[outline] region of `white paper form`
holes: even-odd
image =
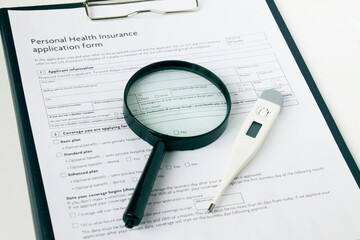
[[[83,8],[62,10],[10,11],[9,15],[26,99],[54,231],[56,239],[205,239],[219,239],[225,236],[229,239],[360,239],[360,195],[359,190],[265,2],[261,0],[230,0],[223,3],[214,0],[202,1],[202,8],[196,13],[165,15],[140,15],[127,19],[94,22],[87,19]],[[225,82],[231,94],[232,111],[227,130],[219,139],[207,147],[194,151],[172,152],[166,155],[141,225],[131,230],[124,227],[121,217],[152,148],[129,130],[122,116],[123,90],[127,81],[135,71],[150,63],[166,59],[185,60],[199,64],[211,70]],[[254,161],[236,178],[223,196],[213,213],[206,212],[226,167],[232,143],[247,113],[263,90],[274,87],[285,96],[285,105],[271,133]]]

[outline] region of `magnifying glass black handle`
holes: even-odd
[[[127,208],[123,216],[123,220],[127,228],[132,228],[135,226],[139,225],[143,217],[145,209],[159,170],[165,154],[165,145],[162,141],[157,141],[154,146],[151,153],[145,166],[141,176],[134,191]]]

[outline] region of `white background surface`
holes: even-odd
[[[278,7],[319,89],[356,161],[360,166],[360,40],[360,0],[275,0]],[[0,238],[5,240],[20,239],[30,240],[35,239],[32,221],[30,206],[16,122],[3,50],[0,46],[0,172]],[[0,0],[0,7],[5,7],[75,2],[70,0]]]

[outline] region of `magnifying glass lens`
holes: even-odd
[[[139,122],[148,128],[154,131],[165,135],[179,137],[189,137],[204,134],[214,129],[223,122],[227,114],[227,103],[225,98],[219,88],[207,79],[197,74],[187,71],[174,69],[176,70],[164,70],[151,73],[141,78],[133,84],[129,90],[127,97],[128,106],[130,111]]]

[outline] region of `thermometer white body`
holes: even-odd
[[[210,212],[212,211],[227,187],[233,180],[254,157],[259,150],[271,129],[279,114],[283,103],[283,96],[278,91],[270,89],[263,92],[256,102],[240,130],[233,145],[230,162],[226,170],[225,175],[211,204],[208,210]]]

